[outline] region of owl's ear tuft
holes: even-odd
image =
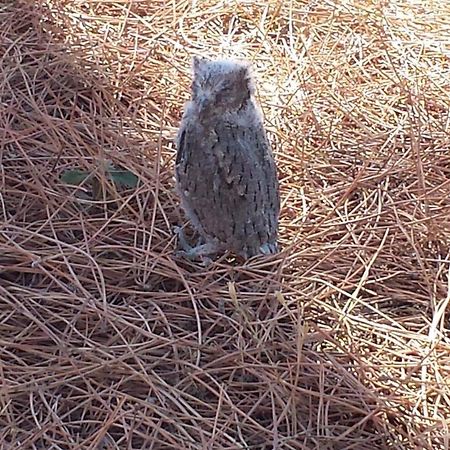
[[[246,62],[241,65],[241,66],[239,70],[239,76],[245,83],[248,87],[251,93],[255,92],[254,91],[254,76],[252,67],[250,63]]]
[[[251,77],[251,67],[250,63],[246,62],[240,62],[239,73],[238,71],[239,75],[243,78],[246,78]]]
[[[192,66],[193,64],[193,70],[194,74],[197,74],[203,70],[208,60],[206,58],[202,57],[194,56],[192,62],[193,60]]]

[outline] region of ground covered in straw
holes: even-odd
[[[450,241],[450,3],[435,1],[243,1],[2,1],[0,13],[0,449],[449,449],[450,443],[449,245]],[[259,257],[244,263],[223,257],[207,268],[175,257],[174,226],[185,222],[173,188],[174,134],[189,93],[191,56],[220,54],[251,59],[258,78],[258,91],[278,163],[283,202],[280,235],[282,253],[272,257]],[[113,178],[113,168],[130,182],[136,175],[138,184]],[[66,177],[84,174],[78,186]]]

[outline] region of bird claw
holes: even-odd
[[[212,255],[215,251],[215,245],[212,243],[208,243],[199,245],[192,247],[188,244],[183,230],[181,227],[174,227],[174,231],[178,238],[179,245],[182,249],[175,252],[175,257],[183,257],[192,261],[198,260],[200,259],[202,263],[205,267],[210,265],[212,263],[212,259],[208,255]]]
[[[260,254],[267,255],[277,253],[277,247],[276,243],[268,243],[268,242],[259,247]]]
[[[176,225],[173,229],[174,232],[177,236],[179,245],[185,252],[189,252],[192,248],[187,242],[183,228]]]
[[[194,250],[197,249],[193,247],[191,251],[180,250],[176,252],[175,251],[175,256],[178,257],[187,259],[191,261],[196,261],[200,260],[201,264],[205,267],[207,267],[213,263],[211,262],[213,262],[211,258],[207,256],[199,254]]]

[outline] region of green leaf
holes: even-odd
[[[131,172],[127,170],[109,170],[108,172],[112,180],[119,185],[122,185],[127,187],[132,188],[136,187],[138,182],[138,177]]]
[[[73,185],[78,185],[82,183],[90,174],[90,172],[75,169],[73,170],[68,170],[63,173],[61,177],[61,180],[65,183]]]

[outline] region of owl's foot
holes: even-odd
[[[269,254],[273,254],[277,253],[278,249],[277,244],[272,242],[273,243],[266,243],[261,246],[260,246],[259,250],[260,254],[268,255]]]
[[[209,256],[214,255],[217,251],[217,245],[213,242],[209,242],[191,247],[187,242],[183,229],[180,227],[175,227],[174,230],[178,237],[179,246],[183,249],[176,252],[176,256],[182,256],[188,259],[193,260],[201,260],[204,265],[207,266],[213,262]]]
[[[173,229],[174,233],[177,235],[179,248],[180,247],[183,251],[189,251],[192,247],[188,244],[184,231],[182,227],[175,226]]]
[[[259,246],[246,247],[238,254],[246,260],[255,256],[262,255],[267,255],[274,254],[278,252],[278,247],[276,242],[267,242]]]

